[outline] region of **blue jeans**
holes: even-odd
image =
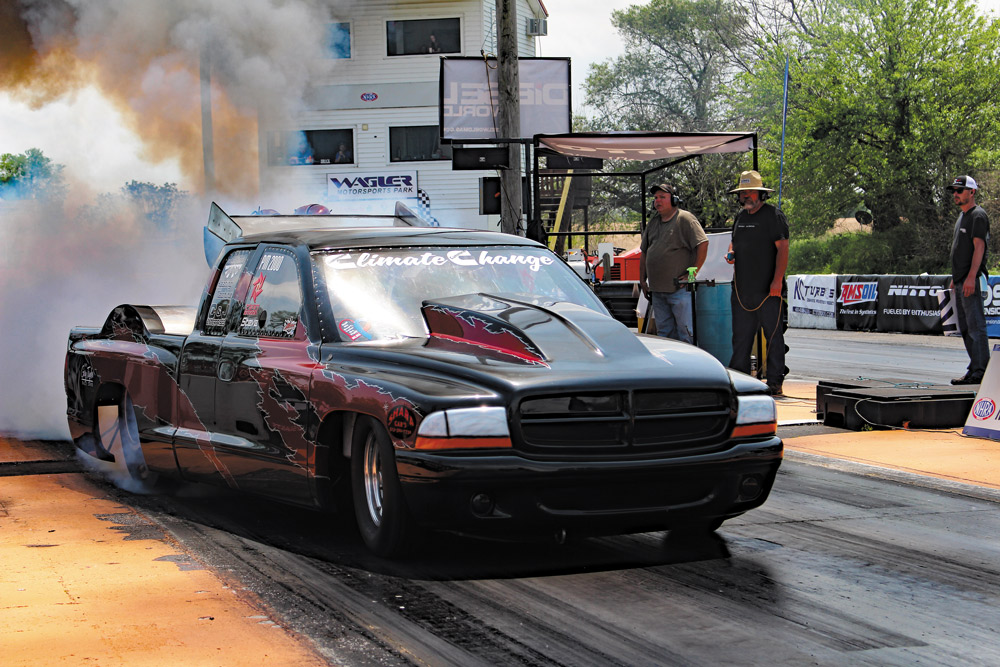
[[[959,325],[965,347],[970,358],[967,375],[981,377],[985,372],[989,359],[989,348],[981,289],[981,280],[977,282],[977,288],[969,298],[964,296],[961,282],[956,280],[954,286],[956,297],[956,308]]]
[[[652,308],[657,329],[657,335],[693,344],[692,298],[690,293],[686,290],[679,290],[673,293],[651,292],[651,298]]]

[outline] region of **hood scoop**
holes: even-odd
[[[511,320],[524,318],[518,314],[526,308],[535,312],[533,320],[551,319],[542,309],[484,294],[470,294],[450,298],[423,302],[422,312],[432,339],[472,345],[489,352],[508,355],[529,363],[545,364],[546,358],[542,351],[520,327]]]

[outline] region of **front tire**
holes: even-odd
[[[398,555],[408,546],[414,530],[411,517],[402,494],[395,463],[394,450],[388,435],[380,423],[368,417],[359,417],[354,433],[351,452],[351,486],[356,519],[360,534],[367,547],[377,555],[388,557]]]

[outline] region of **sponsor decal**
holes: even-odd
[[[397,406],[390,411],[387,420],[387,425],[389,433],[395,437],[401,439],[407,439],[411,437],[415,431],[416,419],[412,410],[405,406]]]
[[[262,272],[257,279],[253,282],[252,286],[251,297],[251,301],[256,302],[257,297],[262,293],[264,284],[266,279],[264,273]]]
[[[417,198],[417,171],[392,170],[383,172],[370,173],[348,172],[327,174],[327,195],[335,201],[343,201],[361,199]]]
[[[259,313],[260,308],[259,304],[247,304],[242,313],[246,316],[252,316],[256,317]]]
[[[260,265],[261,271],[266,271],[271,272],[279,270],[285,255],[281,254],[266,254],[262,259]]]
[[[863,302],[876,301],[878,294],[877,282],[865,282],[861,283],[843,283],[841,287],[841,292],[837,301],[845,306]]]
[[[353,178],[348,177],[342,178],[330,177],[331,184],[338,189],[381,189],[394,188],[399,189],[413,186],[412,179],[409,175],[392,175],[390,176],[373,176],[367,177],[361,176]]]
[[[978,420],[985,420],[991,417],[996,411],[996,404],[991,398],[980,398],[973,407],[972,413],[973,417]]]
[[[363,101],[370,102],[374,101],[378,99],[377,93],[373,92],[365,92],[360,95],[360,99]]]
[[[95,378],[96,374],[94,369],[88,365],[83,368],[80,375],[81,384],[88,387],[93,387],[95,383]]]
[[[339,322],[339,328],[352,342],[363,338],[367,340],[372,340],[373,336],[370,330],[370,325],[364,321],[357,321],[349,319],[344,319]]]
[[[800,278],[795,281],[793,292],[794,299],[805,301],[814,301],[833,297],[836,288],[816,285],[808,285]]]
[[[397,256],[385,256],[366,252],[355,255],[347,252],[329,256],[328,267],[335,269],[349,269],[375,267],[418,266],[442,266],[450,263],[458,266],[473,267],[496,265],[514,265],[525,266],[532,271],[538,271],[541,266],[553,264],[554,258],[544,255],[513,253],[502,253],[487,251],[451,250],[443,255],[426,252],[421,255]]]
[[[887,296],[922,297],[937,297],[938,294],[948,289],[948,288],[938,285],[890,285]]]
[[[294,335],[298,321],[297,318],[293,318],[284,321],[282,329],[282,335],[292,336]]]

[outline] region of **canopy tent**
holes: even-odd
[[[621,159],[645,162],[658,161],[650,168],[634,172],[605,172],[600,169],[588,169],[587,176],[640,177],[641,192],[646,193],[648,176],[663,169],[703,154],[753,152],[753,169],[757,170],[757,133],[739,132],[691,133],[669,132],[615,132],[611,133],[579,132],[572,133],[535,135],[533,141],[535,149],[533,159],[534,192],[533,213],[529,221],[528,236],[542,241],[545,234],[541,222],[540,178],[565,176],[567,170],[546,174],[539,167],[539,157],[566,156],[572,158]],[[643,206],[640,230],[645,228],[646,210]],[[582,234],[556,231],[553,234]],[[585,230],[582,235],[586,237],[593,233]],[[557,219],[563,214],[561,207]]]
[[[535,136],[536,147],[543,147],[564,155],[610,159],[647,160],[684,158],[702,154],[756,151],[756,133],[624,133],[573,133]]]

